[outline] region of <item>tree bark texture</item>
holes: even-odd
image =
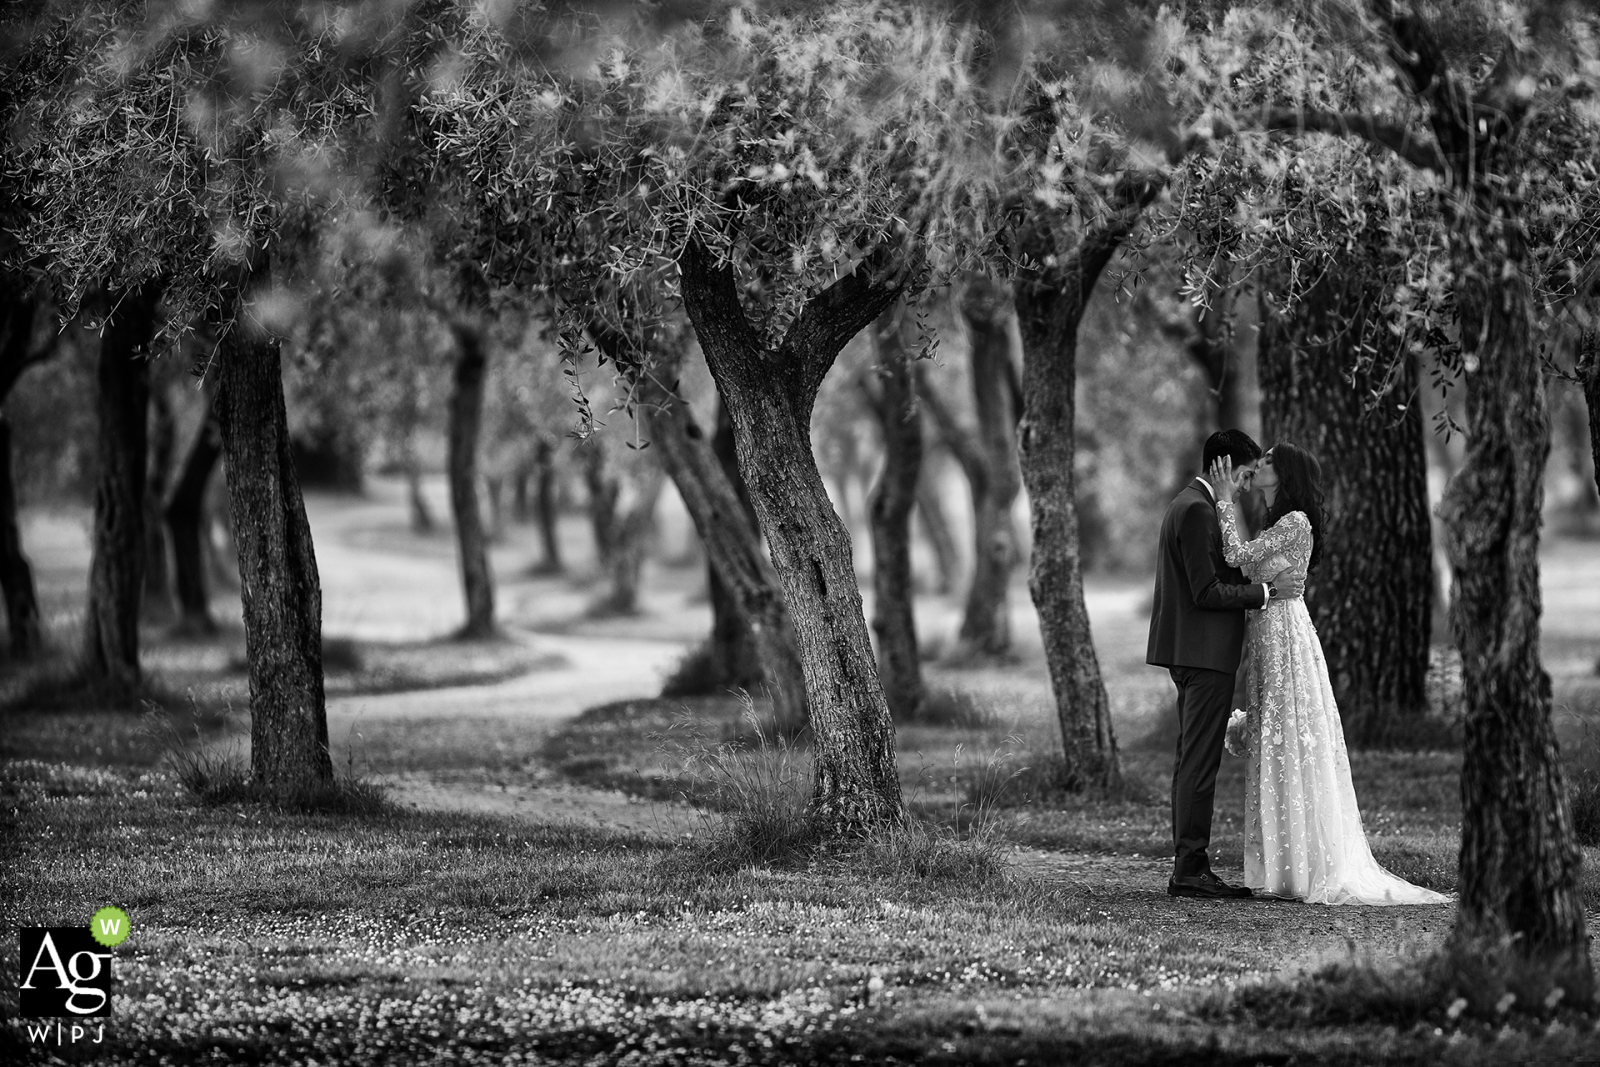
[[[22,547],[13,474],[10,422],[0,414],[0,589],[5,596],[8,630],[8,653],[12,658],[26,660],[37,656],[43,647],[43,632],[32,569]]]
[[[1368,399],[1381,383],[1370,371],[1356,373],[1352,346],[1365,337],[1369,309],[1381,306],[1381,286],[1362,270],[1333,268],[1286,315],[1274,313],[1263,300],[1258,361],[1265,444],[1288,440],[1310,451],[1321,463],[1326,507],[1321,556],[1304,595],[1320,638],[1347,737],[1355,744],[1379,744],[1398,738],[1427,711],[1425,683],[1428,668],[1434,580],[1423,419],[1415,402],[1396,419],[1392,402],[1369,411]],[[1384,352],[1378,358],[1381,366],[1393,359],[1401,369],[1392,397],[1410,399],[1418,387],[1415,363],[1405,352]],[[1387,329],[1378,330],[1378,344],[1393,339]]]
[[[658,450],[661,466],[672,479],[700,535],[716,581],[728,597],[743,639],[749,642],[779,730],[786,736],[796,736],[807,724],[806,681],[793,629],[775,568],[761,546],[754,519],[722,460],[704,435],[687,404],[661,384],[676,379],[677,367],[669,362],[639,380],[638,404],[653,448]]]
[[[911,516],[916,503],[922,463],[923,435],[914,374],[909,310],[901,303],[884,312],[873,326],[876,386],[868,385],[868,395],[884,437],[884,464],[870,498],[874,601],[871,626],[878,639],[878,667],[891,715],[901,722],[914,721],[921,712],[925,696],[913,611],[914,591],[911,554]]]
[[[1489,279],[1481,276],[1489,264],[1458,263],[1463,339],[1479,339],[1468,355],[1466,460],[1448,487],[1441,507],[1455,579],[1449,621],[1462,656],[1466,716],[1462,778],[1463,831],[1460,861],[1458,930],[1475,938],[1521,937],[1523,951],[1549,959],[1569,997],[1587,1000],[1593,993],[1580,876],[1581,857],[1575,842],[1565,783],[1551,719],[1551,686],[1539,652],[1541,604],[1538,552],[1549,429],[1543,382],[1532,323],[1534,299],[1523,273],[1494,268]]]
[[[184,459],[166,502],[164,514],[172,550],[174,584],[179,614],[178,629],[196,634],[211,634],[217,630],[210,608],[206,560],[206,502],[207,490],[223,448],[221,428],[214,398]]]
[[[875,319],[899,293],[869,277],[877,256],[809,300],[776,348],[768,348],[744,314],[732,268],[717,264],[704,246],[692,241],[679,259],[685,304],[734,426],[739,463],[769,545],[796,632],[813,732],[814,810],[838,833],[903,824],[906,817],[896,765],[893,724],[877,672],[852,560],[850,537],[830,502],[810,446],[810,416],[822,378],[846,342]]]
[[[974,518],[973,569],[953,660],[967,662],[1009,659],[1012,653],[1008,585],[1019,555],[1012,511],[1022,484],[1017,443],[1017,421],[1021,400],[1016,394],[1009,326],[1013,312],[1008,292],[997,283],[984,279],[970,280],[960,307],[970,341],[970,366],[974,405],[978,423],[976,431],[964,429],[927,383],[922,391],[942,438],[966,474],[971,491]]]
[[[1033,549],[1029,585],[1040,623],[1064,745],[1063,787],[1074,790],[1106,790],[1120,784],[1121,770],[1109,702],[1094,645],[1084,594],[1075,490],[1075,404],[1077,327],[1102,263],[1085,277],[1066,277],[1054,288],[1018,285],[1017,306],[1023,340],[1025,405],[1021,428],[1022,469],[1032,512]]]
[[[175,448],[176,424],[170,401],[161,388],[151,390],[148,461],[145,494],[145,559],[144,588],[141,608],[144,621],[160,624],[170,623],[174,618],[173,577],[169,557],[169,543],[163,518],[163,502],[168,492]]]
[[[154,328],[154,292],[132,292],[111,297],[115,304],[102,329],[96,382],[97,466],[92,547],[82,663],[86,676],[130,691],[141,682],[138,629],[145,562],[145,496],[149,375],[149,346]]]
[[[1466,385],[1466,455],[1440,506],[1454,578],[1449,622],[1462,658],[1466,712],[1462,778],[1463,824],[1456,933],[1468,943],[1515,938],[1512,949],[1539,966],[1571,1001],[1589,1003],[1595,992],[1579,873],[1581,861],[1551,719],[1551,686],[1540,656],[1539,536],[1550,430],[1534,320],[1539,307],[1531,286],[1521,178],[1532,170],[1519,124],[1526,119],[1517,62],[1503,64],[1493,82],[1469,89],[1447,65],[1425,20],[1397,17],[1381,8],[1393,35],[1389,56],[1427,105],[1438,165],[1453,186],[1451,253]]]
[[[489,564],[487,537],[478,500],[478,448],[481,429],[487,359],[486,344],[480,325],[457,320],[451,327],[457,350],[449,408],[447,468],[467,619],[458,634],[465,638],[483,638],[496,633],[493,581]]]
[[[707,556],[708,597],[713,615],[708,647],[710,666],[719,686],[750,688],[764,679],[763,655],[744,608],[734,588],[721,576],[727,564]],[[778,605],[782,603],[776,576],[759,541],[757,519],[738,467],[733,427],[724,403],[718,395],[716,428],[710,447],[742,509],[752,549],[766,565],[762,580],[770,584],[767,593]],[[791,719],[790,726],[797,730],[805,725],[803,680],[793,642],[793,632],[785,608],[782,619],[787,661],[783,667],[793,685],[794,703],[799,715]]]
[[[231,518],[238,560],[250,680],[252,774],[256,787],[275,799],[290,800],[316,794],[332,785],[333,772],[329,750],[321,653],[321,603],[319,574],[288,432],[278,341],[243,333],[248,327],[241,322],[224,339],[217,409],[223,433]]]

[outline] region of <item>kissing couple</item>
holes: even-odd
[[[1147,663],[1167,668],[1177,687],[1178,738],[1171,798],[1175,862],[1167,892],[1174,896],[1212,898],[1272,897],[1317,903],[1382,905],[1447,903],[1453,898],[1410,883],[1381,868],[1370,851],[1357,806],[1342,727],[1318,636],[1302,596],[1307,575],[1319,560],[1324,521],[1320,466],[1313,455],[1282,441],[1264,453],[1246,433],[1231,428],[1211,435],[1203,449],[1203,471],[1169,505],[1161,527]],[[1229,885],[1211,872],[1208,854],[1217,774],[1224,746],[1246,758],[1245,887]],[[1235,500],[1251,486],[1262,493],[1267,509],[1262,533],[1250,539]],[[1245,708],[1230,714],[1243,652]]]

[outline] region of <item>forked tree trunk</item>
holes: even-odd
[[[878,639],[878,666],[890,712],[901,722],[916,720],[925,698],[913,611],[914,594],[911,555],[911,517],[917,498],[923,447],[921,417],[917,400],[911,348],[907,335],[909,311],[899,304],[883,314],[872,327],[877,360],[875,389],[869,386],[868,394],[884,437],[884,464],[870,499],[874,596],[872,627]]]
[[[321,653],[321,601],[318,569],[288,434],[278,341],[244,333],[250,327],[241,321],[224,339],[220,387],[216,403],[223,432],[232,527],[238,558],[250,682],[252,777],[257,788],[279,801],[291,801],[326,790],[332,782]]]
[[[1095,648],[1084,595],[1075,486],[1075,395],[1078,328],[1102,271],[1164,182],[1152,176],[1130,171],[1113,190],[1112,210],[1069,249],[1058,248],[1055,236],[1047,232],[1035,236],[1034,259],[1057,263],[1047,272],[1026,272],[1013,286],[1022,339],[1024,408],[1020,436],[1022,467],[1032,515],[1033,549],[1029,585],[1039,620],[1063,741],[1062,787],[1075,790],[1112,790],[1121,784],[1122,774],[1108,697]]]
[[[174,615],[173,578],[169,558],[169,543],[163,518],[163,503],[168,493],[175,446],[176,425],[170,401],[160,388],[151,391],[151,411],[148,470],[146,479],[144,528],[145,536],[145,560],[144,587],[141,610],[144,621],[161,624],[172,622]]]
[[[178,630],[200,635],[215,633],[216,625],[210,610],[206,557],[206,496],[212,474],[222,453],[222,435],[214,397],[186,455],[165,506],[165,520],[173,551],[174,582],[179,613]]]
[[[711,558],[708,551],[707,565],[708,597],[712,611],[712,623],[707,652],[712,676],[719,687],[750,688],[765,679],[760,644],[755,638],[736,590],[722,576],[728,562]],[[724,403],[717,397],[717,426],[710,448],[740,505],[753,550],[765,560],[757,533],[757,519],[738,467],[733,428]],[[804,726],[804,689],[787,612],[783,610],[781,629],[784,641],[783,664],[778,676],[788,676],[795,713],[790,715],[790,726],[796,730]],[[768,563],[761,579],[770,586],[767,595],[781,607],[776,576]],[[675,485],[680,479],[673,474]]]
[[[959,462],[970,484],[974,517],[973,564],[970,585],[953,659],[960,661],[1007,660],[1011,655],[1009,584],[1019,554],[1012,511],[1021,483],[1016,434],[1019,398],[1015,396],[1009,325],[1012,313],[1011,302],[1002,288],[986,279],[973,279],[968,285],[961,309],[970,340],[970,366],[977,431],[964,429],[926,383],[923,392],[946,445]]]
[[[1073,790],[1106,790],[1120,784],[1121,770],[1109,702],[1098,661],[1084,595],[1075,491],[1075,403],[1077,331],[1087,297],[1100,270],[1067,279],[1051,290],[1018,285],[1017,305],[1024,349],[1024,412],[1021,428],[1022,469],[1031,507],[1033,546],[1029,585],[1040,624],[1064,746],[1062,787]]]
[[[10,422],[0,414],[0,589],[5,597],[8,628],[8,652],[11,657],[26,660],[37,656],[43,647],[43,633],[32,569],[22,547],[18,517],[17,501],[13,476]]]
[[[651,442],[667,475],[672,479],[699,534],[715,576],[738,615],[740,629],[752,644],[758,669],[772,706],[778,730],[786,736],[796,736],[807,724],[806,685],[793,630],[773,565],[762,549],[754,523],[739,492],[684,401],[670,393],[662,383],[676,380],[677,366],[664,363],[639,381],[638,403]]]
[[[115,305],[102,330],[97,366],[97,467],[92,548],[82,664],[87,677],[131,692],[141,681],[138,628],[143,587],[147,416],[149,401],[149,347],[154,328],[154,293],[136,292],[113,298]]]
[[[818,386],[845,343],[880,314],[898,295],[893,287],[877,285],[868,274],[876,256],[808,301],[776,350],[768,349],[744,315],[732,269],[715,263],[708,249],[693,241],[680,258],[684,302],[733,422],[739,461],[774,561],[797,636],[813,733],[814,811],[838,834],[903,824],[906,817],[896,765],[893,726],[876,669],[854,569],[849,536],[831,504],[810,447],[810,418]]]
[[[487,539],[477,495],[478,447],[481,426],[487,358],[482,330],[476,323],[456,322],[450,327],[458,349],[449,404],[448,465],[451,503],[457,538],[458,554],[467,618],[458,634],[465,638],[484,638],[496,633],[493,582],[489,565]]]
[[[1428,668],[1433,594],[1432,535],[1427,492],[1427,460],[1421,411],[1414,403],[1396,420],[1392,402],[1370,411],[1368,400],[1381,383],[1368,371],[1349,381],[1354,361],[1349,346],[1366,335],[1367,308],[1379,306],[1380,293],[1358,266],[1330,271],[1284,316],[1262,304],[1259,357],[1264,442],[1291,441],[1318,458],[1326,497],[1326,519],[1319,565],[1310,576],[1305,598],[1320,638],[1333,689],[1348,738],[1356,744],[1382,744],[1390,738],[1401,740],[1427,710],[1425,683]],[[1403,351],[1378,354],[1380,367],[1393,361],[1401,368],[1391,396],[1409,399],[1418,387],[1415,363]],[[1393,337],[1379,328],[1379,345]]]
[[[1520,937],[1522,953],[1548,960],[1553,980],[1572,999],[1587,1001],[1593,993],[1580,870],[1567,793],[1551,720],[1551,687],[1539,651],[1541,603],[1538,552],[1549,429],[1542,376],[1532,324],[1535,302],[1523,272],[1469,260],[1457,263],[1463,341],[1468,351],[1466,457],[1441,502],[1455,581],[1450,613],[1452,631],[1462,655],[1466,715],[1462,778],[1463,825],[1458,930],[1473,938]]]

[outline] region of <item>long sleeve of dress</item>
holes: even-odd
[[[1265,530],[1255,539],[1245,542],[1239,535],[1235,515],[1235,505],[1227,501],[1218,501],[1219,523],[1224,541],[1223,554],[1229,564],[1240,568],[1280,555],[1292,557],[1296,548],[1309,543],[1310,527],[1305,514],[1299,511],[1291,512]]]

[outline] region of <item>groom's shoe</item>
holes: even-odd
[[[1199,875],[1182,877],[1174,876],[1169,880],[1168,891],[1169,895],[1177,897],[1191,897],[1219,899],[1249,898],[1253,896],[1252,890],[1246,887],[1229,885],[1209,870]]]

